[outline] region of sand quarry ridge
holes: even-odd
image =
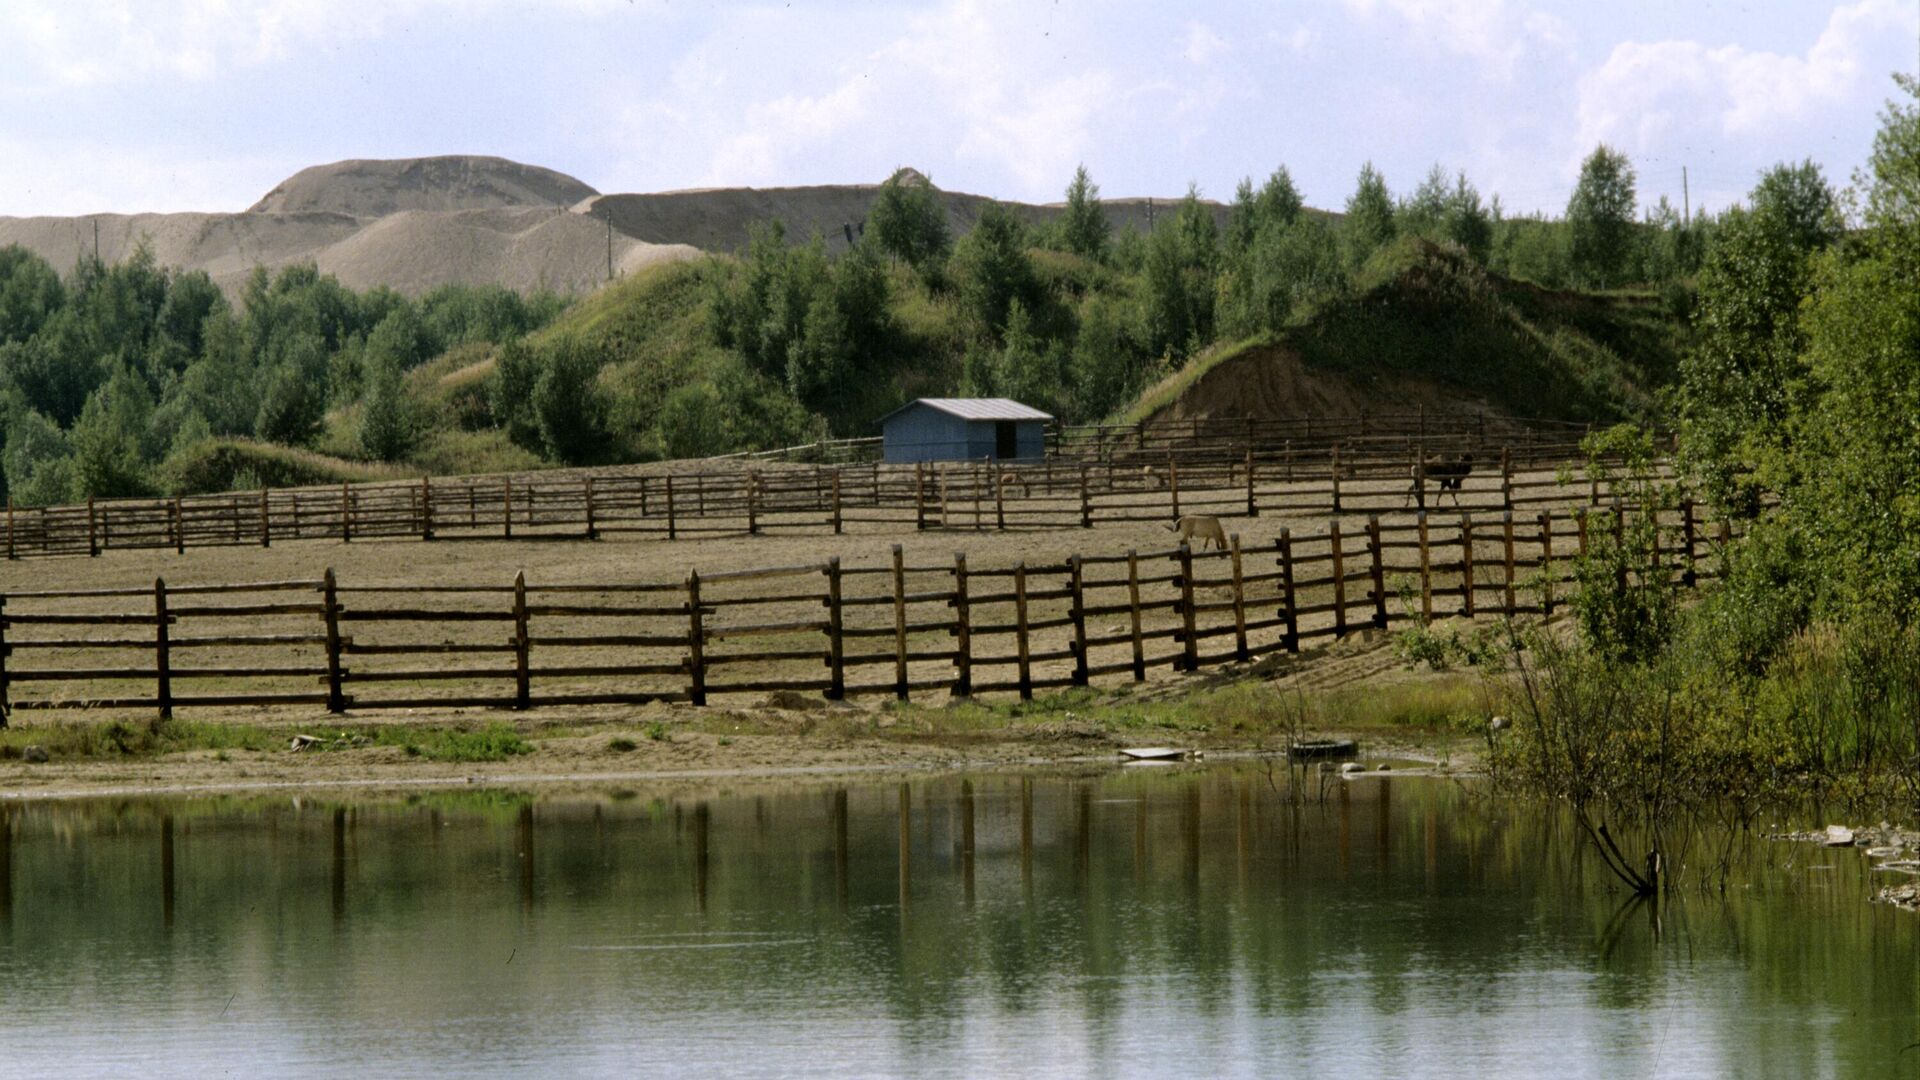
[[[832,251],[845,248],[847,230],[863,222],[879,184],[853,184],[759,189],[735,188],[606,195],[564,173],[494,157],[445,156],[388,160],[350,160],[303,169],[278,185],[243,213],[105,213],[73,217],[0,217],[0,246],[20,244],[64,271],[95,247],[108,263],[127,259],[144,238],[159,265],[206,272],[234,296],[257,265],[272,269],[309,261],[355,290],[383,286],[416,295],[448,283],[497,284],[524,291],[542,288],[566,294],[582,294],[606,282],[610,231],[614,272],[621,275],[655,263],[744,248],[753,223],[781,220],[797,238],[820,232]],[[1141,228],[1174,210],[1174,200],[1118,199],[1105,204],[1117,229],[1131,223]],[[940,191],[951,227],[958,233],[970,228],[990,200],[983,196]],[[1035,223],[1059,213],[1059,206],[1009,203],[1014,212]],[[1208,204],[1224,222],[1225,206]]]

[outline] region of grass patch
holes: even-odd
[[[237,438],[210,438],[169,456],[159,467],[159,484],[171,494],[188,494],[268,487],[294,487],[404,479],[419,475],[417,471],[401,466],[354,461],[313,451]]]
[[[514,756],[531,753],[536,747],[509,724],[494,722],[476,730],[453,729],[402,729],[391,734],[405,737],[397,741],[409,755],[436,761],[469,762],[501,761]],[[397,740],[389,737],[389,729],[377,729],[380,733],[376,741],[390,745]]]
[[[77,758],[86,759],[159,756],[163,754],[207,750],[230,754],[234,750],[261,751],[284,747],[283,737],[253,725],[155,718],[143,721],[116,720],[104,723],[65,721],[0,729],[0,759],[19,759],[27,746],[39,746],[55,758]]]
[[[610,740],[607,746],[608,751],[619,753],[629,753],[638,749],[638,744],[631,739],[623,737],[617,737]]]
[[[1489,709],[1489,691],[1483,677],[1460,674],[1400,683],[1363,685],[1341,690],[1295,694],[1257,681],[1235,683],[1172,697],[1133,701],[1127,693],[1081,688],[1037,697],[1031,702],[962,702],[944,708],[910,705],[894,707],[901,722],[891,729],[907,736],[986,737],[1046,729],[1051,724],[1077,723],[1113,735],[1147,739],[1177,735],[1256,740],[1288,732],[1298,725],[1312,730],[1421,729],[1438,732],[1480,730]]]

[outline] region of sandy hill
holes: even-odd
[[[545,288],[565,293],[585,292],[605,282],[610,259],[615,274],[708,251],[742,250],[754,222],[783,220],[795,238],[820,232],[830,244],[845,247],[845,227],[859,227],[880,187],[876,184],[755,189],[743,188],[607,195],[563,173],[493,157],[453,156],[394,160],[354,160],[302,169],[242,213],[103,214],[72,218],[0,216],[0,246],[20,243],[63,270],[94,249],[108,262],[124,260],[143,239],[161,265],[205,271],[230,292],[238,290],[256,265],[272,268],[309,261],[358,290],[381,285],[416,294],[446,283],[495,283],[522,290]],[[1105,204],[1117,230],[1131,224],[1143,230],[1174,212],[1176,200],[1114,199]],[[939,192],[955,234],[971,229],[990,199],[975,194]],[[1060,205],[1007,204],[1029,222],[1041,223],[1060,213]],[[1226,207],[1207,204],[1224,223]]]
[[[399,160],[350,160],[304,169],[273,189],[250,209],[249,213],[330,212],[362,217],[379,217],[403,211],[448,211],[528,207],[566,208],[598,193],[580,180],[554,171],[494,157],[472,156],[442,156]]]

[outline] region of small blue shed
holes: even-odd
[[[1053,418],[1049,414],[1010,399],[964,399],[920,398],[881,418],[885,462],[892,464],[950,460],[990,460],[1042,459],[1045,455],[1045,424]]]

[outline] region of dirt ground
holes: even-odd
[[[545,707],[523,712],[481,708],[423,707],[329,715],[319,706],[180,709],[183,718],[245,724],[274,733],[275,748],[180,752],[151,757],[102,757],[34,763],[0,757],[0,798],[293,785],[326,787],[621,780],[653,777],[729,777],[925,771],[1115,759],[1117,746],[1143,737],[1096,723],[1042,723],[975,732],[923,726],[876,695],[829,707],[775,709],[765,695],[733,694],[704,709],[680,704]],[[902,544],[908,566],[945,567],[963,550],[975,569],[1062,562],[1070,554],[1166,551],[1174,539],[1160,523],[1142,522],[1046,532],[871,530],[841,536],[773,535],[666,540],[629,538],[400,541],[298,541],[274,546],[134,552],[0,563],[0,590],[139,588],[163,576],[170,587],[243,581],[316,580],[330,566],[344,586],[417,585],[507,586],[523,570],[530,583],[599,586],[681,580],[687,572],[817,563],[836,553],[847,569],[890,567],[893,543]],[[1154,667],[1146,684],[1132,687],[1124,674],[1094,681],[1131,702],[1250,680],[1316,692],[1418,679],[1397,659],[1386,634],[1365,630],[1338,642],[1319,642],[1298,656],[1277,655],[1188,676]],[[538,745],[537,753],[493,763],[434,762],[389,745],[297,753],[279,748],[283,739],[391,723],[474,727],[508,721]],[[1230,520],[1250,554],[1247,572],[1264,571],[1280,528],[1322,530],[1325,520],[1263,517]],[[139,720],[110,713],[18,711],[12,716],[16,734],[43,725]],[[1181,732],[1182,743],[1230,753],[1271,750],[1260,738],[1229,733]],[[928,660],[911,665],[913,680],[952,678],[952,665]],[[1056,658],[1033,664],[1036,679],[1065,674],[1072,661]],[[777,583],[739,583],[736,595],[781,591]],[[976,684],[1008,678],[1011,669],[981,667]],[[890,624],[890,607],[862,608],[860,618]],[[791,666],[796,678],[819,678],[818,660]],[[945,694],[916,695],[915,702],[938,712]],[[940,575],[931,571],[908,588],[938,589]],[[750,673],[778,680],[789,669],[769,664]],[[1035,605],[1035,618],[1056,614],[1057,603]],[[1119,657],[1125,646],[1109,646],[1094,661]],[[888,577],[857,578],[870,593]],[[891,647],[883,638],[860,645],[862,650]],[[583,651],[580,663],[605,659]],[[1004,578],[981,589],[1005,589]]]

